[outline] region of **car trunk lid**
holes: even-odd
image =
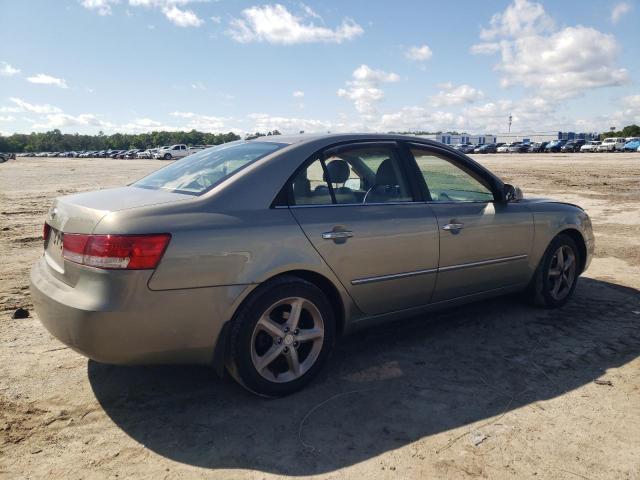
[[[63,240],[64,234],[91,234],[102,218],[112,212],[166,203],[193,199],[194,196],[158,190],[152,190],[134,187],[121,187],[60,197],[55,199],[49,211],[45,221],[48,231],[45,235],[44,253],[46,262],[52,274],[69,285],[75,285],[77,271],[80,267],[70,262],[65,262],[63,256]]]

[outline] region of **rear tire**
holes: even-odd
[[[296,392],[311,382],[324,365],[333,345],[335,336],[335,315],[326,295],[314,284],[293,276],[282,276],[260,287],[240,308],[233,321],[230,339],[230,354],[226,367],[236,381],[249,390],[263,396],[278,397]]]
[[[559,308],[568,302],[575,290],[580,272],[579,267],[581,261],[576,243],[569,235],[561,234],[554,238],[548,247],[527,289],[526,295],[534,305],[546,308]]]

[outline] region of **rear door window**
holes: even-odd
[[[329,149],[323,156],[313,159],[309,165],[298,173],[293,180],[291,188],[295,205],[364,204],[410,202],[414,200],[407,178],[395,147],[387,145],[361,145],[343,146],[337,149]]]

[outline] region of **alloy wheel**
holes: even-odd
[[[299,378],[307,372],[315,363],[322,349],[325,331],[323,318],[318,308],[310,301],[301,297],[291,297],[280,300],[269,307],[260,317],[254,328],[251,339],[251,360],[256,371],[264,378],[272,382],[282,383],[290,382]]]
[[[548,273],[549,287],[549,292],[552,298],[558,301],[563,300],[570,292],[575,281],[576,265],[576,256],[572,248],[567,245],[562,245],[556,251],[553,256],[550,264]]]

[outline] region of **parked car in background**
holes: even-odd
[[[154,154],[157,153],[158,149],[154,148],[155,149],[149,149],[141,151],[136,154],[136,157],[140,159],[152,159]]]
[[[468,143],[462,143],[464,144],[460,144],[453,146],[453,148],[463,153],[471,153],[474,149],[475,147],[476,146]]]
[[[590,153],[595,152],[597,148],[601,143],[600,141],[590,141],[580,147],[580,152],[585,152]]]
[[[560,308],[572,298],[580,275],[589,267],[595,246],[590,218],[580,206],[551,200],[523,198],[522,192],[465,155],[439,143],[413,136],[345,134],[260,137],[207,149],[160,169],[130,186],[76,194],[55,199],[44,224],[44,253],[31,270],[30,289],[37,316],[50,333],[74,350],[96,361],[115,364],[192,363],[214,366],[220,372],[228,371],[246,389],[265,396],[283,396],[302,389],[321,371],[337,338],[361,326],[413,317],[435,310],[508,293],[523,292],[533,303],[546,308]],[[505,316],[514,302],[505,302]]]
[[[541,142],[534,142],[529,144],[528,152],[533,153],[540,153],[545,151],[545,149],[549,142],[543,141]]]
[[[514,142],[509,146],[508,151],[510,153],[523,153],[528,151],[528,144],[527,144],[520,142]]]
[[[633,138],[631,139],[625,143],[624,148],[625,151],[638,151],[638,150],[640,146],[640,138]]]
[[[581,139],[575,139],[577,140],[572,140],[567,142],[566,144],[561,147],[561,151],[564,152],[576,152],[580,151],[580,148],[585,144],[585,140]]]
[[[490,143],[482,145],[481,145],[477,147],[474,149],[474,153],[485,154],[492,153],[496,153],[497,149],[497,148],[496,144]]]
[[[9,153],[5,152],[5,153],[0,152],[0,163],[3,163],[11,159],[15,159],[16,157],[14,153]]]
[[[597,148],[596,152],[615,152],[624,151],[625,139],[621,137],[610,137],[604,139],[601,144]]]
[[[194,146],[188,147],[189,154],[192,154],[210,147],[203,145],[196,145]]]
[[[509,151],[510,146],[511,148],[512,143],[505,143],[497,148],[497,153],[508,153]]]
[[[186,157],[189,153],[187,146],[183,144],[177,144],[171,146],[164,149],[159,150],[155,155],[154,153],[154,158],[168,160]]]
[[[562,147],[566,144],[567,140],[556,140],[549,142],[545,148],[545,152],[560,152]]]

